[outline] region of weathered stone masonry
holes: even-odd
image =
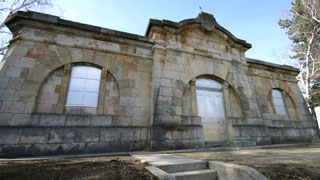
[[[7,18],[6,24],[14,35],[8,51],[0,65],[0,156],[6,157],[13,156],[110,152],[141,150],[158,150],[188,148],[199,148],[204,146],[204,142],[209,140],[218,141],[251,140],[259,144],[266,144],[307,141],[316,136],[316,126],[309,113],[295,79],[298,70],[288,66],[282,66],[246,58],[244,53],[251,45],[235,37],[216,22],[213,16],[202,12],[197,18],[176,22],[151,19],[145,37],[64,20],[54,16],[32,12],[18,12]],[[72,68],[79,65],[84,66],[95,67],[101,70],[98,101],[97,106],[92,107],[80,106],[66,106]],[[223,101],[221,105],[225,112],[225,120],[214,126],[206,125],[199,115],[196,84],[199,79],[213,80],[221,85],[221,92]],[[286,115],[278,115],[272,97],[272,89],[280,90],[286,111]]]

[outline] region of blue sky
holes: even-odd
[[[92,1],[84,0],[60,0],[59,4],[64,11],[63,18],[74,21],[132,33],[140,35],[144,35],[148,22],[150,18],[157,19],[165,19],[175,21],[179,21],[184,19],[196,17],[200,11],[199,6],[201,6],[203,11],[214,15],[219,24],[228,30],[238,38],[245,40],[252,44],[252,48],[246,52],[246,56],[248,57],[280,64],[295,64],[289,59],[291,44],[287,37],[284,30],[280,29],[278,22],[280,18],[284,17],[286,13],[291,7],[291,0],[90,0]]]

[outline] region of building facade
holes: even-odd
[[[58,17],[34,12],[17,12],[6,19],[6,24],[13,34],[8,51],[0,65],[0,157],[17,156],[89,153],[130,151],[139,150],[161,150],[191,148],[203,148],[206,142],[220,142],[251,141],[258,145],[293,142],[305,142],[317,136],[317,127],[307,108],[295,78],[300,71],[289,66],[279,65],[246,58],[245,51],[251,48],[251,44],[237,38],[218,24],[212,15],[202,12],[195,18],[177,22],[150,19],[145,36],[141,36],[64,20]]]

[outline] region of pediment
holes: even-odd
[[[224,45],[228,45],[230,46],[235,43],[231,38],[219,30],[217,29],[213,29],[212,31],[208,31],[205,29],[199,24],[191,24],[181,27],[176,33],[177,41],[184,45],[196,47],[200,48],[202,46],[206,44]]]
[[[199,30],[202,32],[196,36],[203,35],[203,37],[199,39],[210,39],[210,36],[218,36],[219,38],[215,40],[220,41],[224,39],[228,44],[235,46],[242,46],[245,50],[250,49],[252,45],[243,40],[237,38],[231,33],[217,23],[213,15],[203,12],[202,12],[195,18],[183,20],[179,22],[176,22],[165,20],[160,21],[160,20],[151,19],[146,32],[146,36],[152,38],[151,34],[155,31],[159,31],[159,28],[165,31],[172,32],[174,34],[183,37],[190,36],[190,35],[194,37],[195,33],[187,33],[190,32],[195,32]],[[164,32],[162,33],[168,33]]]

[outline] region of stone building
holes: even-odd
[[[251,48],[251,44],[237,38],[218,24],[212,15],[202,12],[195,18],[177,22],[150,19],[145,36],[141,36],[94,26],[63,20],[58,17],[34,12],[17,12],[6,19],[6,24],[13,34],[9,49],[0,65],[0,156],[15,156],[115,152],[141,150],[160,150],[204,147],[208,142],[223,142],[232,143],[242,141],[260,145],[269,144],[308,141],[316,136],[316,126],[309,113],[295,78],[300,71],[289,66],[279,65],[246,58],[245,51]]]

